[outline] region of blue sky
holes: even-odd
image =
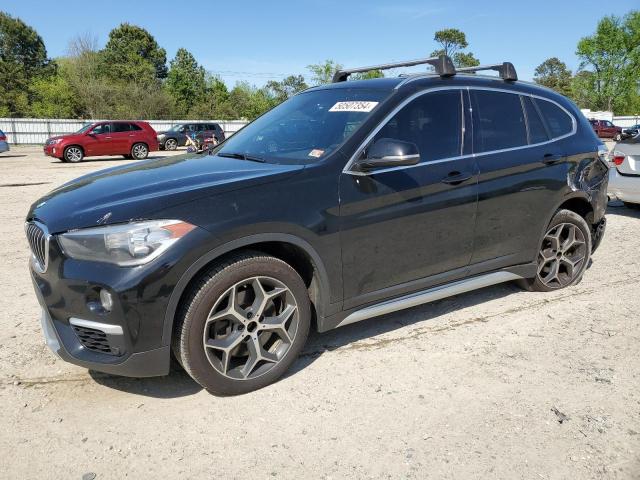
[[[0,9],[20,18],[37,30],[43,38],[51,57],[65,54],[69,40],[81,33],[91,32],[103,47],[110,30],[122,22],[137,24],[149,30],[171,59],[179,47],[186,47],[206,69],[219,74],[229,85],[243,79],[259,86],[271,79],[280,79],[289,74],[307,74],[306,65],[332,59],[346,66],[366,65],[425,57],[437,47],[432,38],[435,30],[452,27],[465,31],[472,52],[484,63],[513,61],[522,79],[531,79],[536,66],[548,57],[557,56],[573,69],[579,65],[574,51],[579,38],[594,32],[598,19],[607,14],[623,15],[634,8],[640,8],[637,0],[620,0],[605,2],[596,0],[523,2],[517,1],[407,1],[291,0],[247,1],[235,0],[211,3],[206,1],[110,0],[106,2],[3,0]]]

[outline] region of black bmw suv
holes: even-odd
[[[454,68],[447,56],[422,61],[435,66],[435,73],[346,82],[348,75],[363,68],[337,72],[333,84],[307,89],[265,114],[205,155],[176,156],[107,169],[67,183],[34,203],[27,216],[26,230],[32,251],[31,272],[42,311],[42,325],[47,343],[63,359],[90,369],[128,376],[167,375],[172,354],[198,383],[217,394],[237,394],[260,388],[278,379],[296,359],[312,327],[323,331],[497,283],[517,280],[530,290],[551,291],[579,283],[604,232],[608,169],[591,125],[568,99],[550,90],[518,80],[511,63],[472,68],[497,70],[500,76],[482,76]]]

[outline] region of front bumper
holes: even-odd
[[[8,142],[4,141],[0,141],[0,153],[2,153],[6,152],[10,150],[10,146],[9,146]]]
[[[65,348],[51,318],[43,307],[41,319],[41,325],[47,346],[58,356],[65,361],[88,369],[116,375],[132,377],[146,377],[161,376],[169,374],[170,356],[170,347],[166,346],[144,352],[133,353],[121,362],[115,363],[106,363],[99,361],[92,361],[79,358]]]
[[[62,149],[55,144],[51,144],[49,145],[44,145],[43,149],[43,153],[47,156],[58,158],[62,155]]]
[[[168,302],[180,277],[202,252],[211,236],[202,229],[195,229],[156,260],[137,267],[125,268],[110,264],[70,259],[64,255],[54,235],[50,241],[48,263],[44,272],[36,269],[32,260],[30,270],[36,295],[42,309],[42,329],[48,346],[62,359],[91,370],[132,377],[162,376],[169,373],[170,355],[170,335],[164,335]],[[104,288],[112,294],[113,306],[109,312],[102,308],[95,293]]]

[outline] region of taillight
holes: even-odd
[[[613,164],[617,166],[621,165],[624,161],[626,157],[624,153],[617,151],[613,151],[610,156],[610,160]]]
[[[6,141],[6,136],[4,134],[0,133],[0,141]]]

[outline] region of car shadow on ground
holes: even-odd
[[[51,164],[56,164],[65,165],[65,167],[73,165],[89,165],[102,162],[109,163],[114,162],[135,161],[139,161],[159,159],[163,159],[174,155],[170,154],[153,154],[142,160],[130,159],[126,159],[121,156],[97,157],[84,158],[81,162],[73,163],[68,163],[56,158],[51,158],[50,161]],[[21,156],[27,156],[25,155],[18,155]],[[0,158],[4,158],[1,156],[0,154]]]
[[[284,377],[296,374],[313,363],[325,353],[342,348],[348,348],[361,341],[418,323],[434,321],[445,314],[484,303],[488,301],[502,298],[522,291],[515,283],[509,282],[458,295],[383,316],[373,318],[323,333],[311,332],[307,344],[296,363],[291,367]],[[375,341],[373,344],[363,345],[364,350],[375,346]],[[476,319],[470,315],[469,320]],[[382,343],[388,343],[387,339]]]
[[[515,284],[506,283],[459,295],[391,314],[378,317],[320,334],[312,330],[305,347],[297,360],[284,376],[286,378],[302,371],[325,353],[351,345],[357,342],[417,323],[434,320],[445,314],[459,309],[471,307],[492,300],[502,298],[521,291]],[[172,363],[169,375],[163,377],[141,378],[133,378],[114,376],[102,373],[90,371],[90,375],[96,383],[120,391],[148,397],[169,399],[189,396],[197,393],[203,389],[172,359]]]
[[[172,362],[169,375],[161,377],[139,378],[135,378],[116,376],[92,371],[88,372],[95,382],[106,387],[128,393],[155,398],[163,398],[167,399],[174,398],[183,397],[195,394],[202,390],[202,387],[197,383],[172,359]]]
[[[24,157],[28,156],[25,154],[16,154],[18,155],[10,154],[8,155],[4,154],[0,154],[0,159],[13,158],[17,158]]]

